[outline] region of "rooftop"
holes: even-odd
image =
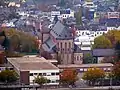
[[[8,58],[8,60],[14,67],[20,71],[24,71],[37,70],[52,70],[59,69],[51,63],[49,62],[51,61],[47,61],[45,58],[41,57],[42,58],[36,57],[23,57],[19,58]]]
[[[110,67],[114,65],[110,63],[102,63],[100,64],[83,64],[79,65],[75,64],[63,65],[58,65],[58,68],[62,69],[65,68],[84,68],[97,67]]]

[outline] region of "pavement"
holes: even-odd
[[[106,86],[102,87],[97,87],[83,88],[49,88],[39,89],[41,88],[37,89],[32,89],[34,88],[30,89],[23,89],[21,90],[120,90],[120,86],[112,86],[112,89],[111,88],[111,86]]]

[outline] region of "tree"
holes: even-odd
[[[60,2],[58,4],[59,6],[64,7],[66,4],[65,0],[60,0]]]
[[[90,68],[84,73],[82,79],[83,77],[83,79],[88,81],[89,85],[93,85],[97,82],[96,81],[105,77],[105,73],[104,70],[103,70],[99,68],[93,67],[94,68]]]
[[[112,45],[109,39],[107,38],[103,35],[102,35],[100,36],[99,36],[94,39],[94,43],[93,48],[96,48],[101,49],[99,48],[103,49],[110,48],[112,47]]]
[[[84,57],[83,62],[84,64],[93,63],[97,63],[97,62],[96,58],[91,55],[90,53],[86,53]]]
[[[6,83],[10,83],[14,82],[18,80],[18,74],[13,70],[9,70],[7,69],[0,72],[0,82]]]
[[[60,75],[60,80],[62,84],[69,85],[74,85],[74,81],[75,83],[78,79],[77,74],[78,76],[78,72],[74,69],[66,69],[62,71]]]
[[[4,46],[8,47],[7,46],[10,42],[10,46],[9,44],[10,48],[9,51],[10,49],[12,53],[12,51],[23,52],[28,52],[26,53],[33,52],[37,52],[39,47],[39,43],[36,41],[39,40],[35,37],[23,32],[15,30],[16,29],[9,28],[11,29],[4,29],[3,31],[5,32],[6,38],[9,38],[9,43],[8,41],[7,43],[8,40],[6,39],[7,40],[6,43],[3,42]]]
[[[117,41],[120,41],[120,31],[118,30],[110,30],[112,31],[108,31],[104,36],[108,38],[110,41],[113,47],[114,47]]]
[[[120,85],[120,61],[116,62],[115,62],[112,69],[112,77],[111,78],[115,80],[115,84],[118,85]]]
[[[42,85],[46,83],[50,83],[50,80],[42,76],[37,76],[34,81],[36,83],[42,86]]]
[[[75,13],[75,16],[77,25],[82,25],[82,9],[80,8],[78,12]]]
[[[115,61],[119,61],[120,59],[120,41],[118,41],[115,46],[115,54],[116,56]]]
[[[116,62],[113,67],[113,73],[115,77],[116,78],[120,80],[120,61],[118,62]]]
[[[5,52],[4,51],[0,51],[0,64],[4,64],[5,62]]]

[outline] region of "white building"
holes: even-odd
[[[53,21],[55,16],[57,16],[59,20],[61,20],[66,19],[70,17],[74,17],[74,11],[69,9],[64,9],[66,10],[55,11],[51,11],[51,20]]]
[[[81,48],[81,50],[91,50],[92,48],[93,43],[94,45],[94,39],[99,36],[105,34],[103,33],[107,33],[107,30],[100,31],[96,31],[84,30],[76,30],[76,35],[75,42],[73,42]]]
[[[86,8],[97,8],[97,4],[96,6],[92,0],[88,0],[90,1],[84,1],[86,2],[82,5]]]
[[[76,38],[75,38],[74,42],[75,41],[74,43],[79,46],[80,49],[83,50],[91,50],[92,48],[92,44],[94,44],[94,38],[87,36],[80,36]]]
[[[37,83],[34,83],[34,82],[35,77],[39,76],[37,75],[45,77],[50,80],[49,86],[50,85],[57,85],[59,84],[58,80],[59,82],[59,69],[54,65],[53,64],[42,57],[41,58],[37,57],[30,57],[26,56],[28,57],[14,58],[8,58],[8,62],[12,65],[14,69],[20,76],[20,82],[25,84],[29,84],[32,85]]]

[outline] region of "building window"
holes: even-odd
[[[71,42],[69,42],[69,49],[71,49]]]
[[[58,46],[59,49],[59,42],[57,46]]]
[[[59,80],[56,80],[56,83],[59,83]]]
[[[55,81],[51,81],[51,83],[57,83]]]
[[[84,35],[84,32],[82,32],[82,35]]]
[[[83,69],[80,69],[80,71],[83,71]]]
[[[61,50],[62,48],[62,41],[60,44]]]
[[[46,76],[46,73],[43,73],[43,76]]]
[[[80,60],[82,60],[82,57],[80,55]]]
[[[42,76],[42,73],[39,73],[39,76]]]
[[[51,73],[51,75],[55,75],[55,73]]]
[[[33,76],[33,73],[30,73],[30,76]]]
[[[34,73],[34,75],[37,75],[37,73]]]
[[[84,71],[87,71],[86,67],[85,69],[84,67]]]
[[[79,60],[79,56],[77,56],[77,60]]]
[[[67,50],[67,43],[65,41],[65,53]]]
[[[47,73],[47,76],[51,76],[51,73]]]
[[[59,75],[59,73],[56,73],[56,75]]]

